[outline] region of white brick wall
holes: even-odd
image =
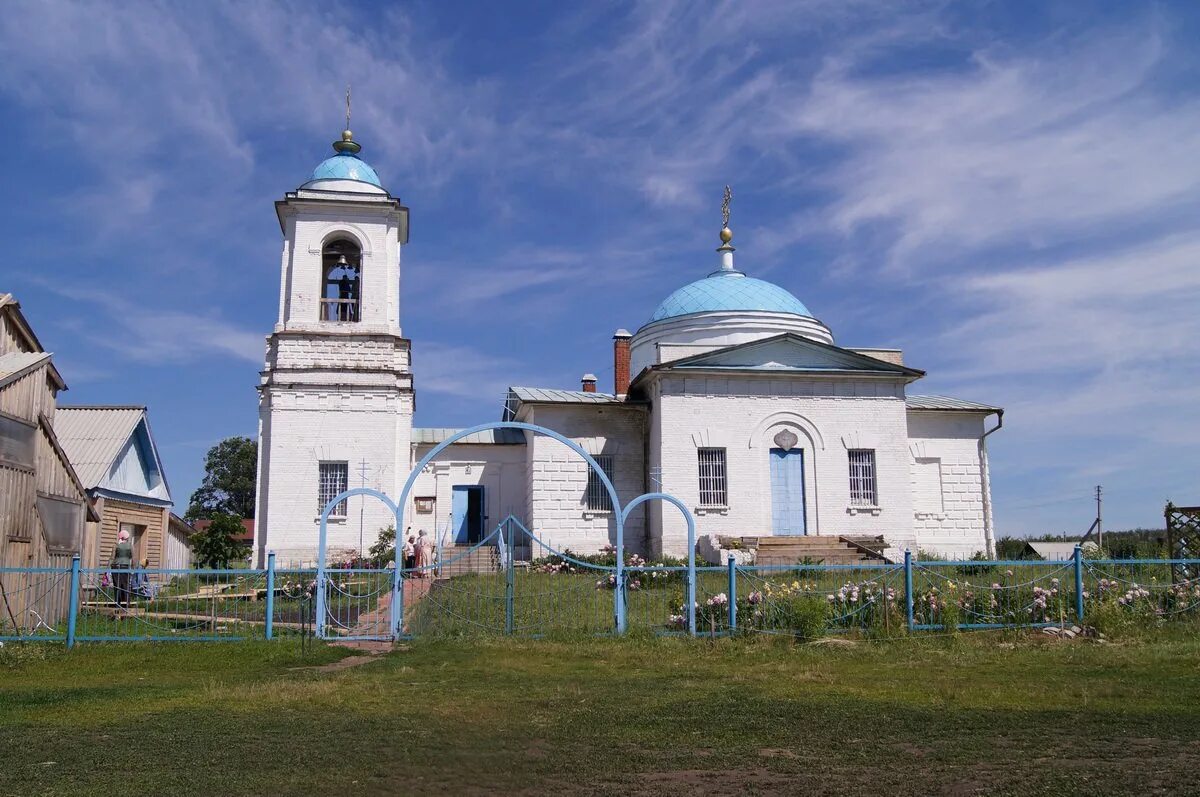
[[[587,511],[585,500],[589,466],[577,453],[552,438],[531,434],[527,436],[529,463],[530,530],[545,543],[559,550],[566,548],[579,553],[594,553],[607,544],[615,543],[616,520],[611,513]],[[521,420],[551,428],[578,443],[591,455],[604,454],[613,456],[613,481],[622,505],[645,492],[644,453],[644,428],[646,413],[638,407],[551,406],[539,405],[526,411]],[[636,509],[625,527],[625,545],[628,552],[646,553],[645,512]]]
[[[264,415],[260,443],[263,449],[256,545],[259,555],[274,549],[280,567],[295,561],[314,560],[319,532],[318,466],[321,461],[347,461],[350,487],[361,487],[360,464],[365,460],[368,468],[366,485],[395,497],[408,473],[408,457],[397,463],[396,452],[410,449],[412,405],[410,394],[378,391],[316,393],[301,389],[272,387],[260,408]],[[346,518],[328,523],[328,544],[331,550],[358,550],[361,532],[365,547],[376,541],[379,529],[395,523],[391,514],[381,502],[369,497],[350,498]]]
[[[528,526],[528,514],[526,445],[453,444],[440,453],[418,477],[408,502],[406,525],[411,525],[414,533],[422,529],[450,541],[453,534],[445,534],[451,527],[453,487],[457,485],[480,485],[484,487],[485,534],[490,532],[510,514]],[[417,497],[435,497],[435,508],[432,514],[416,513],[414,504]],[[427,444],[415,446],[413,461],[414,465],[434,447]]]
[[[774,436],[784,428],[794,431],[804,452],[807,534],[885,535],[890,538],[911,536],[912,523],[910,473],[903,388],[900,380],[737,376],[719,377],[668,375],[661,380],[661,397],[656,401],[650,460],[662,462],[663,490],[682,499],[697,515],[697,535],[716,533],[743,536],[763,536],[772,534],[769,450]],[[705,445],[727,448],[728,509],[718,513],[699,508],[697,448]],[[880,509],[876,514],[850,511],[848,448],[875,449]],[[686,523],[673,507],[652,508],[651,528],[661,532],[663,551],[671,556],[686,554]]]
[[[930,506],[914,505],[914,547],[949,558],[963,558],[986,549],[984,521],[984,486],[982,480],[979,442],[984,431],[984,418],[982,414],[954,412],[909,411],[907,415],[910,452],[915,478],[918,459],[937,460],[940,467],[942,493],[941,512],[924,511]]]
[[[399,332],[400,245],[397,239],[398,211],[386,201],[368,197],[363,200],[364,206],[309,201],[310,193],[302,192],[299,197],[290,198],[282,212],[286,242],[283,252],[283,274],[279,323],[275,330],[315,328],[319,321],[319,302],[323,285],[321,251],[324,244],[333,238],[344,238],[354,241],[362,250],[362,320],[354,326],[367,329]]]

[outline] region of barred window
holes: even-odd
[[[722,507],[727,505],[726,452],[726,448],[698,448],[700,505],[705,506],[713,506]]]
[[[348,462],[320,462],[319,467],[319,504],[318,511],[323,511],[326,505],[338,495],[347,489],[348,481]],[[344,517],[347,513],[347,500],[342,500],[332,510],[329,516]]]
[[[849,449],[850,505],[855,506],[878,506],[876,484],[875,451],[870,449]]]
[[[589,466],[588,473],[588,479],[585,499],[586,509],[596,511],[612,511],[611,497],[595,470]],[[611,455],[597,455],[593,457],[604,473],[611,481],[613,477],[613,459]]]

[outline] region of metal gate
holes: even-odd
[[[405,599],[402,626],[403,636],[464,636],[509,634],[526,636],[610,634],[615,625],[616,567],[598,562],[595,557],[583,558],[552,548],[536,536],[518,519],[510,515],[480,542],[464,550],[456,549],[428,565],[401,570]]]

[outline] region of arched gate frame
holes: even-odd
[[[400,542],[402,525],[402,510],[383,493],[373,489],[361,487],[347,490],[335,497],[323,508],[320,518],[318,554],[318,568],[316,581],[315,608],[315,633],[318,638],[326,638],[325,629],[328,609],[326,596],[328,579],[326,562],[327,550],[327,525],[328,517],[336,506],[350,497],[361,495],[374,497],[384,503],[394,516],[397,533],[397,553],[401,550]],[[398,592],[401,586],[399,569],[393,575],[390,622],[389,627],[394,639],[396,635],[396,613],[398,609]]]
[[[552,429],[519,421],[500,421],[478,425],[455,433],[429,451],[416,465],[407,478],[398,501],[394,503],[383,493],[367,488],[356,488],[343,492],[328,503],[321,513],[317,586],[317,636],[324,637],[327,528],[327,519],[334,507],[346,498],[356,495],[368,495],[383,501],[394,514],[398,540],[404,524],[404,509],[417,479],[429,463],[440,453],[458,440],[481,432],[499,429],[518,429],[549,437],[567,446],[586,461],[590,469],[596,473],[608,494],[613,507],[616,524],[616,587],[614,591],[614,623],[617,634],[626,633],[624,527],[632,510],[641,504],[653,500],[660,500],[674,505],[684,515],[688,529],[688,577],[686,604],[688,631],[692,636],[696,633],[695,602],[696,575],[695,570],[695,525],[693,516],[684,503],[673,496],[663,493],[648,493],[633,499],[627,507],[622,507],[614,485],[596,461],[578,444]],[[400,637],[402,622],[402,602],[397,596],[401,589],[402,561],[401,546],[397,543],[389,626],[393,638]]]

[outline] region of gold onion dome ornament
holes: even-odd
[[[334,142],[331,146],[339,153],[343,153],[357,155],[361,150],[361,145],[353,140],[353,134],[351,130],[345,129],[341,135],[341,140]]]

